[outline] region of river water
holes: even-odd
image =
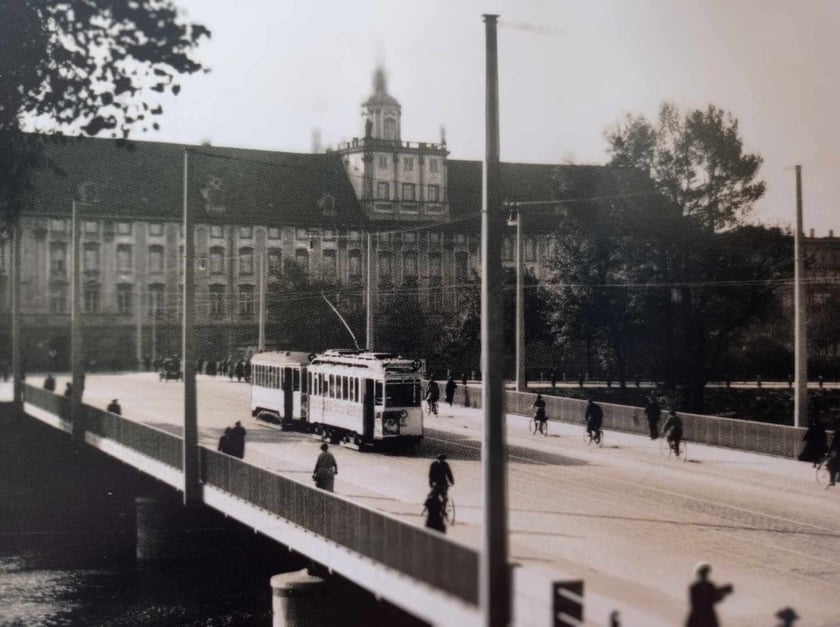
[[[212,627],[223,626],[270,627],[272,623],[270,576],[305,567],[308,561],[279,544],[213,512],[206,511],[214,532],[200,560],[167,565],[144,565],[135,561],[135,496],[172,497],[174,493],[160,483],[86,445],[74,445],[69,436],[29,418],[12,421],[0,403],[0,627],[80,626],[129,627],[173,626]],[[335,606],[341,625],[421,627],[422,623],[337,576],[329,577],[333,592],[328,602]]]
[[[21,627],[79,625],[114,626],[202,625],[271,626],[270,576],[276,573],[277,560],[271,559],[281,548],[247,530],[229,537],[233,545],[202,561],[168,566],[145,566],[135,563],[134,496],[153,493],[161,487],[118,462],[83,446],[75,448],[68,436],[29,420],[13,423],[0,411],[0,625]]]

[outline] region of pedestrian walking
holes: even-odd
[[[720,602],[728,595],[733,592],[733,586],[730,584],[718,587],[707,578],[712,568],[709,563],[701,562],[694,568],[695,580],[689,587],[689,612],[686,623],[686,627],[720,627],[715,609],[715,605]]]
[[[467,376],[466,372],[462,372],[461,377],[461,382],[463,386],[466,386],[467,384]]]
[[[445,499],[437,490],[432,489],[429,493],[424,503],[424,510],[426,513],[426,520],[425,524],[427,528],[433,529],[445,534],[446,533],[445,510]]]
[[[221,452],[226,454],[230,454],[230,439],[231,427],[226,427],[221,437],[220,437],[217,450]]]
[[[63,395],[68,398],[72,397],[72,383],[67,381]]]
[[[334,486],[335,476],[338,473],[336,460],[329,450],[328,444],[324,443],[320,447],[322,452],[319,455],[316,462],[312,477],[317,487],[330,492],[334,492]]]
[[[241,382],[244,376],[244,363],[241,359],[236,363],[234,372],[238,382]]]
[[[840,429],[838,429],[838,425],[835,425],[834,432],[831,443],[828,448],[826,466],[829,472],[829,486],[833,486],[835,485],[840,474]]]
[[[229,435],[229,450],[230,454],[241,459],[244,458],[245,442],[246,431],[239,420],[236,422]]]
[[[48,390],[46,391],[55,392],[56,382],[52,374],[48,373],[48,374],[44,381],[43,385],[43,389]]]
[[[777,627],[793,627],[795,621],[799,619],[800,617],[795,611],[794,609],[788,606],[778,611],[774,616],[780,621]]]
[[[822,461],[826,451],[827,437],[825,429],[819,416],[814,416],[803,438],[805,444],[801,452],[798,457],[799,461],[811,462],[815,467]]]
[[[550,372],[550,376],[551,388],[555,390],[557,382],[557,377],[556,372],[553,368]]]
[[[113,413],[117,415],[121,415],[121,407],[117,399],[113,399],[107,407],[107,412]]]
[[[650,439],[655,440],[659,437],[658,426],[661,414],[661,408],[655,394],[651,394],[648,403],[645,408],[645,414],[649,425]]]
[[[457,387],[457,385],[451,375],[446,383],[445,390],[445,399],[451,408],[452,407],[454,398],[455,391]]]

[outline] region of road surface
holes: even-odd
[[[621,609],[625,625],[636,625],[633,607],[647,614],[645,625],[680,625],[685,618],[687,590],[695,563],[709,560],[714,582],[734,584],[735,592],[718,606],[722,624],[733,627],[775,624],[774,613],[789,604],[803,617],[797,626],[840,626],[840,487],[827,490],[817,484],[810,464],[688,443],[689,462],[661,456],[658,442],[636,435],[607,432],[603,449],[585,447],[581,426],[551,422],[549,437],[530,435],[525,417],[508,416],[509,465],[508,470],[511,560],[557,570],[585,580],[587,599],[608,597]],[[481,513],[480,410],[440,406],[442,416],[426,418],[426,439],[414,455],[370,454],[332,446],[339,464],[336,492],[421,525],[420,507],[428,490],[426,474],[429,463],[439,451],[447,453],[457,481],[452,493],[457,506],[457,524],[449,529],[450,535],[478,547]],[[249,410],[249,385],[224,378],[198,376],[200,443],[214,447],[223,428],[240,419],[248,430],[245,460],[308,481],[318,452],[318,442],[303,434],[283,432],[252,421]],[[155,373],[88,376],[84,401],[103,409],[112,398],[119,398],[124,415],[175,432],[183,403],[183,384],[159,382]],[[587,615],[587,624],[606,624],[603,606]],[[63,389],[66,378],[61,377],[56,388]]]

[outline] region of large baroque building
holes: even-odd
[[[341,287],[341,307],[349,311],[362,307],[368,255],[372,255],[372,283],[377,289],[377,305],[401,288],[418,295],[419,306],[434,315],[458,311],[465,289],[473,285],[480,265],[481,162],[449,159],[444,137],[439,143],[403,141],[401,134],[401,106],[388,92],[384,71],[375,71],[374,92],[362,105],[362,135],[324,154],[303,154],[135,141],[128,150],[111,140],[86,138],[46,144],[53,167],[37,173],[28,207],[23,217],[22,304],[25,355],[29,368],[66,368],[68,359],[71,243],[71,207],[75,198],[80,223],[83,326],[87,353],[103,367],[133,367],[139,357],[179,352],[183,256],[184,154],[188,152],[186,201],[195,219],[197,331],[203,356],[220,359],[256,342],[258,301],[262,284],[270,294],[293,261],[308,276]],[[503,163],[501,172],[503,195],[510,202],[591,196],[617,177],[615,170],[600,166],[543,165]],[[523,240],[525,263],[539,279],[552,249],[552,234],[536,221]],[[0,312],[8,321],[10,251],[7,243],[0,241]],[[283,337],[282,322],[267,312],[267,337]],[[514,266],[513,232],[504,240],[503,263]],[[836,261],[840,254],[837,238],[825,241]],[[8,346],[8,324],[3,325],[0,341]]]

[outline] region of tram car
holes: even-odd
[[[420,362],[391,354],[334,349],[313,357],[302,353],[262,353],[252,359],[253,373],[261,366],[269,367],[267,375],[256,374],[252,383],[252,414],[259,419],[308,430],[322,437],[356,447],[393,447],[417,443],[423,438],[423,418]],[[279,382],[278,375],[270,369],[281,364],[291,372],[291,384]],[[295,374],[300,371],[300,384],[295,388]]]
[[[251,412],[253,417],[266,422],[286,426],[307,421],[307,369],[315,354],[292,351],[280,351],[259,353],[251,358]]]

